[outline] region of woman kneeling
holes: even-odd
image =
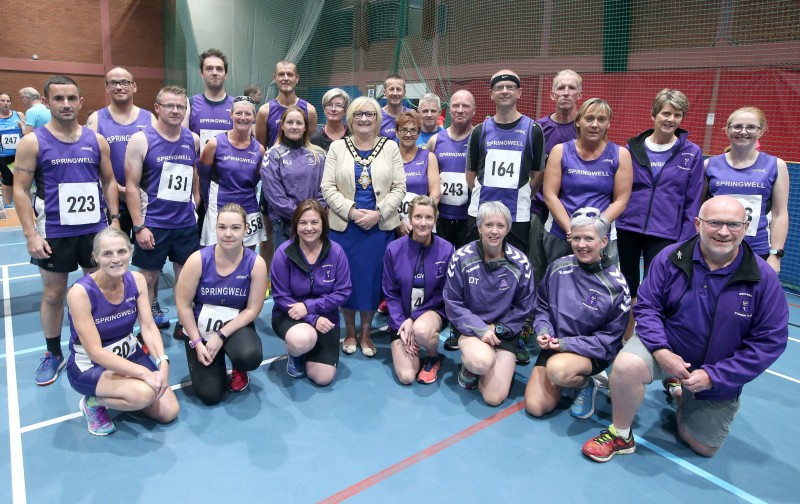
[[[569,411],[576,418],[589,418],[594,412],[594,403],[597,387],[593,376],[607,368],[622,346],[622,338],[631,304],[628,286],[618,268],[602,252],[608,241],[609,222],[597,208],[586,207],[578,210],[571,216],[570,224],[571,234],[570,243],[574,254],[560,258],[551,263],[538,289],[534,313],[534,327],[541,350],[527,385],[525,394],[526,408],[531,415],[539,417],[554,410],[561,396],[562,386],[581,389]]]
[[[329,228],[327,213],[318,201],[307,198],[296,207],[291,222],[291,238],[279,247],[275,254],[271,271],[274,303],[272,318],[272,326],[275,333],[285,341],[287,352],[287,373],[292,377],[301,378],[307,375],[317,385],[324,386],[330,384],[335,377],[339,358],[339,308],[346,302],[352,291],[350,272],[346,255],[339,245],[328,238]]]
[[[78,280],[70,290],[67,298],[71,336],[67,375],[72,387],[84,396],[78,405],[87,420],[89,433],[96,435],[109,435],[117,429],[108,415],[106,408],[124,411],[142,411],[155,420],[166,423],[175,419],[180,411],[177,399],[169,384],[169,360],[164,352],[160,334],[153,320],[145,280],[141,273],[128,271],[132,246],[128,237],[118,229],[108,228],[95,235],[92,256],[99,269]],[[143,337],[156,361],[155,365],[141,348],[132,331],[138,319]]]
[[[217,243],[193,253],[185,264],[175,288],[175,299],[179,318],[188,337],[184,342],[190,374],[195,392],[204,404],[213,405],[220,401],[225,390],[227,381],[225,354],[230,358],[232,367],[231,378],[227,388],[232,392],[241,392],[250,384],[247,372],[259,368],[263,357],[261,341],[255,329],[254,321],[262,309],[267,285],[266,263],[254,252],[243,245],[246,229],[246,211],[237,203],[228,203],[218,211],[216,227]]]

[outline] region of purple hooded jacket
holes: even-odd
[[[628,322],[631,300],[628,286],[618,267],[605,257],[601,262],[587,266],[580,263],[573,254],[558,259],[551,264],[538,288],[534,310],[534,329],[537,335],[546,334],[558,338],[560,351],[574,353],[588,358],[612,361],[621,348],[623,334]]]
[[[262,190],[269,204],[270,218],[290,221],[298,204],[306,199],[316,199],[325,207],[327,206],[322,196],[321,189],[321,183],[325,157],[323,152],[318,153],[316,160],[313,152],[305,146],[297,148],[292,148],[282,143],[269,149],[264,156],[261,169]]]
[[[626,208],[616,221],[616,228],[677,241],[688,239],[695,235],[694,217],[698,215],[701,204],[704,180],[704,172],[702,152],[698,146],[688,140],[688,132],[680,129],[676,130],[677,140],[671,150],[671,155],[664,165],[658,179],[654,179],[645,145],[645,139],[654,133],[652,129],[644,132],[628,141],[627,147],[631,154],[633,174],[632,192]]]
[[[746,242],[740,245],[741,262],[738,268],[730,273],[716,301],[710,334],[699,333],[696,321],[691,320],[681,308],[695,302],[699,294],[691,290],[695,249],[699,241],[698,237],[667,247],[656,256],[638,292],[638,302],[633,308],[637,334],[650,353],[665,348],[679,355],[695,369],[702,368],[707,372],[713,385],[711,389],[697,394],[697,399],[712,400],[724,400],[738,398],[744,385],[763,373],[785,350],[788,338],[788,306],[778,276],[767,263],[755,255]],[[688,350],[704,347],[704,351]]]
[[[424,247],[409,236],[399,238],[388,245],[384,258],[382,285],[388,307],[388,327],[396,332],[407,318],[415,319],[424,313],[433,310],[446,320],[443,293],[448,263],[454,251],[453,244],[433,234],[431,245]],[[422,304],[412,310],[411,303],[413,277],[420,267],[424,273],[424,296]]]
[[[447,279],[444,294],[446,316],[450,322],[461,334],[482,337],[488,329],[489,324],[498,323],[511,331],[505,334],[501,338],[509,339],[519,334],[527,318],[532,312],[535,294],[534,283],[529,262],[525,254],[509,244],[505,245],[504,258],[486,263],[480,239],[466,245],[455,252],[448,266]]]
[[[308,265],[296,238],[282,244],[275,253],[271,270],[272,288],[274,304],[273,311],[273,318],[280,312],[288,313],[290,304],[303,301],[309,313],[302,320],[314,326],[321,315],[339,327],[339,309],[348,299],[352,290],[349,266],[344,252],[338,244],[327,239],[323,239],[323,246],[315,265]]]

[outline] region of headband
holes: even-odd
[[[519,88],[521,85],[519,77],[513,74],[500,74],[493,77],[490,82],[490,88],[493,88],[495,84],[501,81],[510,81],[515,83]]]

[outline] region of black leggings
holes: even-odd
[[[236,331],[228,337],[221,350],[209,366],[203,365],[197,358],[196,350],[190,347],[188,338],[185,339],[185,347],[190,375],[196,395],[204,404],[211,405],[219,403],[227,386],[225,355],[229,358],[234,369],[245,371],[253,371],[259,367],[263,358],[262,343],[253,323]]]
[[[642,277],[646,276],[652,261],[659,252],[666,247],[676,242],[668,239],[617,229],[617,242],[619,262],[621,271],[630,289],[631,296],[636,298],[640,282],[640,257],[644,255],[644,273]]]

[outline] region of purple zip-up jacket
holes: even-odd
[[[525,254],[509,244],[505,244],[504,258],[486,263],[480,240],[476,240],[459,249],[454,253],[448,266],[447,278],[444,294],[446,317],[461,334],[482,337],[492,323],[499,324],[511,331],[502,335],[503,339],[509,339],[519,334],[526,319],[532,312],[535,294],[534,282],[531,272],[530,264]]]
[[[739,268],[731,274],[717,299],[710,334],[698,334],[695,323],[682,314],[681,303],[690,303],[696,294],[690,291],[694,252],[699,237],[667,247],[656,256],[638,292],[638,300],[633,309],[637,334],[650,353],[665,348],[679,355],[695,369],[702,368],[708,373],[712,383],[712,389],[696,394],[698,399],[711,400],[736,399],[741,393],[743,386],[764,372],[785,350],[788,338],[788,306],[777,274],[743,242],[738,252],[743,255]],[[693,340],[692,348],[697,348],[697,339],[705,341],[705,352],[688,352],[683,341]]]
[[[617,267],[606,258],[600,262],[590,265],[581,264],[573,255],[557,259],[551,264],[538,288],[534,310],[534,327],[536,334],[548,334],[558,339],[561,352],[571,352],[588,358],[612,361],[621,348],[623,334],[627,325],[631,303],[630,293],[625,279]]]
[[[321,192],[321,183],[325,157],[324,152],[318,153],[316,160],[313,152],[306,147],[292,148],[286,144],[282,143],[269,149],[264,156],[261,168],[262,190],[269,204],[270,218],[274,219],[279,218],[289,222],[298,204],[306,199],[317,199],[325,208],[327,206]]]
[[[288,313],[290,304],[303,301],[309,313],[301,320],[314,326],[321,315],[339,327],[339,309],[348,299],[352,290],[348,261],[341,247],[328,239],[323,239],[322,250],[314,266],[308,264],[296,238],[282,244],[275,253],[270,273],[272,281],[272,288],[274,304],[272,317],[276,317],[280,312]]]
[[[632,192],[627,206],[616,222],[616,228],[677,241],[689,239],[696,234],[694,219],[698,214],[701,204],[704,180],[703,159],[701,149],[689,140],[687,131],[680,129],[676,130],[677,140],[671,151],[671,155],[664,165],[658,179],[654,179],[644,140],[652,134],[654,130],[650,129],[629,140],[627,146],[632,158],[633,177]]]
[[[455,250],[451,243],[440,237],[432,234],[432,243],[426,247],[408,236],[395,240],[388,245],[384,258],[382,285],[388,307],[388,327],[396,332],[407,318],[415,319],[427,311],[434,311],[446,320],[443,294],[448,263]],[[424,274],[424,296],[422,304],[412,310],[411,304],[413,276],[421,269]]]

